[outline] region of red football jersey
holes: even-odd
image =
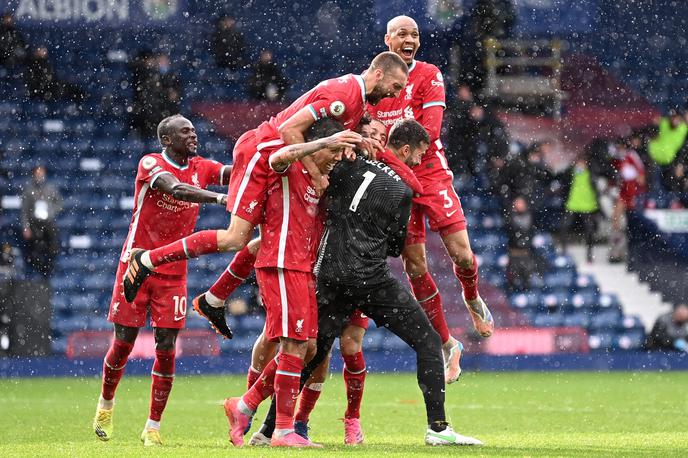
[[[308,107],[315,121],[325,117],[331,117],[337,119],[348,129],[356,129],[366,109],[366,96],[365,85],[361,75],[348,74],[343,76],[323,81],[293,102],[290,106],[259,126],[256,135],[259,144],[280,140],[279,127],[304,107]]]
[[[265,217],[261,227],[261,245],[254,267],[275,267],[306,272],[311,272],[315,258],[316,246],[319,242],[323,220],[320,216],[319,200],[308,172],[300,162],[295,162],[282,174],[270,170],[269,175],[268,195],[265,206]]]
[[[119,259],[126,263],[132,248],[152,249],[166,245],[191,234],[195,227],[199,211],[199,203],[180,201],[170,195],[154,189],[154,182],[162,175],[168,173],[173,175],[181,182],[204,188],[210,185],[220,185],[223,164],[196,156],[190,158],[187,165],[182,166],[176,163],[163,152],[144,155],[139,163],[135,184],[134,207],[128,234]],[[156,273],[171,275],[185,275],[187,270],[187,262],[184,260],[163,265],[156,268]]]
[[[440,106],[446,109],[445,98],[445,91],[443,77],[439,69],[434,65],[416,60],[409,67],[409,78],[406,86],[397,98],[384,98],[375,106],[368,105],[368,110],[371,115],[385,124],[388,130],[398,119],[416,119],[422,126],[424,110],[429,107]],[[413,169],[417,177],[421,177],[433,171],[442,170],[449,171],[441,142],[438,138],[430,138],[431,144],[422,158],[421,163]]]

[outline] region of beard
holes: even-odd
[[[371,93],[367,95],[366,99],[371,105],[375,105],[381,101],[387,95],[382,90],[377,87],[375,87],[371,92]]]

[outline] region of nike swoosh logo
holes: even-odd
[[[174,318],[174,321],[179,321],[185,318],[185,316],[177,317],[176,315]]]
[[[432,432],[429,432],[428,435],[434,437],[450,442],[454,442],[455,438],[452,436],[447,436],[440,434]]]
[[[446,217],[450,217],[458,211],[459,210],[455,210],[451,212],[447,212],[446,214]]]

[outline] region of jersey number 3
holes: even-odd
[[[359,204],[366,190],[372,181],[376,176],[376,174],[367,170],[363,175],[364,179],[358,188],[354,196],[350,205],[349,210],[356,213]]]

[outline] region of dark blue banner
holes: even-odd
[[[0,11],[13,13],[18,23],[29,25],[50,25],[93,24],[114,26],[147,25],[165,24],[182,18],[186,11],[186,0],[0,0]]]

